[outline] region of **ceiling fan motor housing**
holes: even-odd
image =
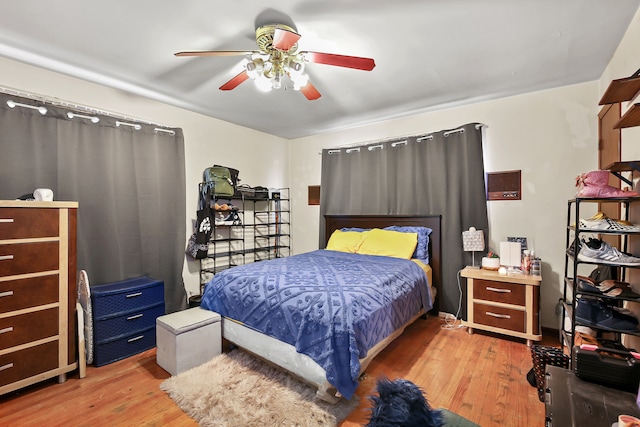
[[[282,24],[271,24],[256,28],[256,41],[258,46],[260,50],[268,54],[272,54],[274,51],[278,51],[273,47],[274,36],[275,30],[279,28],[280,29],[295,33],[294,29],[286,25]],[[287,51],[290,53],[294,53],[297,49],[297,42]]]

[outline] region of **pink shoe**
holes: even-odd
[[[576,180],[581,181],[586,185],[597,187],[604,187],[609,185],[610,172],[606,170],[595,170],[597,171],[592,171],[585,174],[581,174]]]
[[[598,170],[582,174],[576,177],[576,186],[578,189],[576,197],[589,198],[612,198],[635,197],[640,195],[639,192],[622,190],[612,186],[608,185],[609,175],[610,172],[605,170]]]

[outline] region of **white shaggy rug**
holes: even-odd
[[[273,367],[258,359],[239,350],[234,350],[228,353],[218,356],[205,364],[169,378],[160,385],[181,409],[203,426],[229,427],[300,426],[335,426],[359,405],[356,395],[348,402],[343,398],[335,406],[315,398],[315,390],[280,370]]]

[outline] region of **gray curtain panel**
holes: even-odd
[[[99,123],[80,117],[68,118],[69,108],[0,93],[0,198],[11,200],[40,188],[52,188],[55,200],[79,202],[78,219],[78,268],[87,270],[92,286],[144,275],[164,280],[166,311],[171,312],[186,308],[186,297],[182,277],[186,232],[185,158],[183,134],[180,128],[164,129],[172,132],[156,131],[157,126],[139,123],[139,129],[115,123],[128,121],[104,115],[76,112],[81,115],[99,117]],[[9,107],[8,102],[47,107],[44,115],[37,110],[19,106]]]
[[[361,214],[442,215],[442,273],[443,281],[438,292],[438,306],[440,311],[456,314],[460,308],[460,316],[466,320],[466,306],[458,285],[458,271],[471,263],[471,253],[465,253],[462,249],[462,232],[472,226],[488,234],[488,224],[482,142],[482,132],[480,124],[470,123],[454,129],[398,140],[378,142],[355,148],[325,149],[322,153],[320,220],[320,247],[324,247],[324,215]]]

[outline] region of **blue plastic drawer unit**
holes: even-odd
[[[94,366],[102,366],[131,356],[154,347],[156,343],[156,333],[155,328],[156,318],[165,314],[164,295],[164,285],[163,281],[147,277],[138,277],[119,282],[97,286],[91,288],[94,338]]]

